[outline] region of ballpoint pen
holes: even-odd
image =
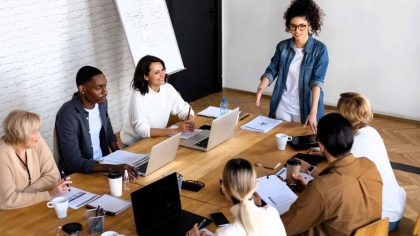
[[[241,121],[248,117],[250,115],[248,114],[244,115],[241,119],[240,117],[240,121]]]
[[[204,225],[206,221],[205,217],[198,225],[198,229],[201,229]]]
[[[63,170],[61,170],[61,173],[60,171],[62,179],[65,181],[67,181],[67,177],[65,175]],[[71,191],[69,184],[66,184],[67,188],[68,186],[69,191]]]

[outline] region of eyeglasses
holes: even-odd
[[[290,31],[297,31],[295,30],[299,29],[299,31],[304,31],[306,29],[307,25],[303,24],[299,24],[301,25],[290,25],[289,28]]]

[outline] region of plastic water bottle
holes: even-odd
[[[220,104],[220,115],[222,116],[227,113],[228,113],[229,109],[229,105],[226,97],[222,97]]]

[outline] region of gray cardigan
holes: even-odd
[[[64,104],[57,113],[55,126],[57,138],[58,149],[61,156],[61,162],[58,164],[59,168],[64,170],[69,174],[75,172],[92,173],[96,162],[93,158],[93,150],[89,130],[89,123],[88,119],[89,115],[80,102],[78,93],[77,92],[73,94],[72,99]],[[110,153],[111,144],[116,141],[116,139],[108,114],[107,102],[99,104],[100,117],[102,122],[102,127],[100,133],[100,145],[104,156]]]

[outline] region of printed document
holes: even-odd
[[[265,133],[272,129],[283,122],[282,120],[279,120],[266,117],[265,116],[259,115],[259,116],[255,118],[246,124],[241,126],[241,129],[246,130],[258,132]]]
[[[297,195],[276,175],[271,175],[258,178],[257,191],[262,200],[264,200],[267,204],[276,208],[280,215],[288,211],[292,203],[297,199]]]
[[[207,107],[207,108],[203,110],[198,113],[197,114],[201,116],[209,117],[214,118],[218,118],[221,116],[220,112],[220,108],[212,106],[211,106]],[[231,111],[230,108],[229,111]]]
[[[99,197],[98,195],[82,190],[72,186],[70,191],[59,196],[66,197],[67,197],[69,201],[69,207],[73,209],[78,209],[83,206],[90,202]]]

